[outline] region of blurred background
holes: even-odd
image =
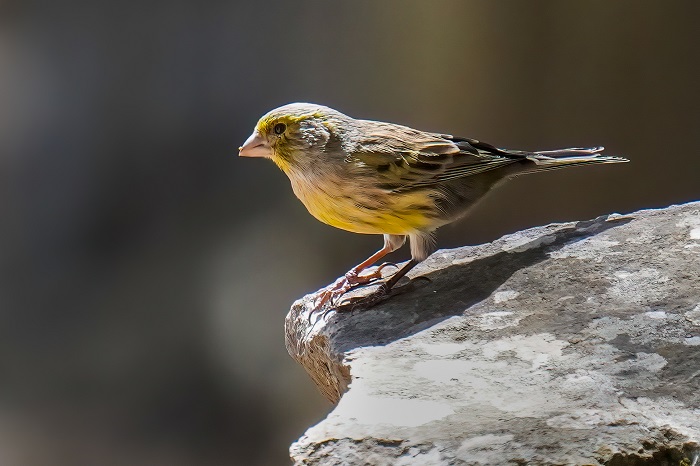
[[[700,30],[698,1],[471,1],[239,2],[231,0],[151,0],[130,4],[113,0],[1,0],[0,7],[0,465],[288,465],[287,446],[332,408],[284,350],[283,319],[293,300],[334,280],[381,245],[381,238],[346,233],[316,222],[293,196],[287,178],[269,161],[237,158],[237,149],[266,110],[295,100],[323,103],[356,117],[397,122],[423,129],[474,137],[502,147],[528,149],[605,145],[609,154],[631,158],[631,164],[573,169],[522,177],[496,191],[465,220],[439,231],[440,247],[478,244],[528,226],[679,203],[700,198]]]

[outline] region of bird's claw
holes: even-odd
[[[385,267],[389,266],[399,269],[399,267],[396,263],[392,262],[385,262],[378,266],[379,271],[380,270],[381,270]]]
[[[321,312],[320,318],[325,319],[331,311],[350,311],[362,307],[370,307],[394,294],[393,290],[383,283],[375,290],[367,296],[343,298],[347,293],[356,288],[373,284],[384,278],[382,274],[384,268],[389,267],[399,268],[397,264],[390,262],[384,262],[368,274],[360,275],[356,270],[351,270],[331,284],[316,293],[312,301],[313,307],[309,313],[309,321],[311,316]],[[408,285],[399,287],[403,292]]]
[[[347,283],[345,275],[334,282],[334,283],[318,291],[312,298],[311,302],[312,308],[309,312],[309,324],[312,316],[322,311],[321,318],[324,319],[336,306],[337,300],[354,287],[348,283]]]

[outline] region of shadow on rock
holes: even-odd
[[[634,218],[601,216],[593,220],[577,222],[574,226],[563,228],[551,234],[541,236],[512,250],[500,252],[462,264],[450,265],[445,268],[414,279],[385,301],[369,309],[359,309],[349,312],[332,313],[327,319],[335,321],[337,350],[343,352],[359,347],[383,345],[419,332],[451,317],[463,314],[471,307],[487,298],[515,273],[549,258],[549,254],[569,244],[577,242],[610,229],[630,222]],[[420,281],[426,282],[422,287]]]

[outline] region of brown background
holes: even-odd
[[[518,179],[496,192],[467,219],[440,231],[441,247],[480,243],[527,226],[661,206],[700,198],[700,53],[699,3],[691,1],[455,1],[257,2],[170,0],[126,3],[114,0],[0,1],[0,382],[0,463],[11,465],[252,465],[285,464],[287,445],[329,409],[300,368],[287,357],[283,342],[283,316],[294,299],[332,280],[381,245],[380,238],[348,234],[316,222],[293,197],[286,177],[267,161],[238,159],[236,150],[264,111],[291,101],[324,103],[354,116],[398,122],[424,129],[475,137],[503,147],[529,149],[606,145],[609,154],[630,157],[631,164],[566,170]]]

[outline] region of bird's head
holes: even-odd
[[[260,118],[253,132],[239,149],[239,156],[270,158],[285,171],[292,164],[302,165],[314,161],[315,156],[320,152],[326,151],[328,141],[337,136],[337,128],[341,126],[342,120],[350,118],[328,107],[315,104],[305,103],[293,103],[272,110]]]

